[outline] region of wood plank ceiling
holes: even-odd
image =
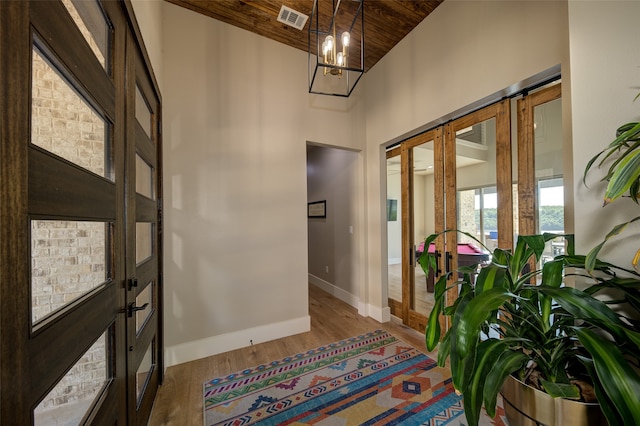
[[[290,46],[308,52],[308,30],[310,19],[306,23],[305,28],[301,31],[277,21],[282,4],[310,17],[315,0],[164,0]],[[412,30],[444,0],[365,0],[364,5],[365,71],[367,71]],[[342,0],[341,8],[357,6],[357,0]],[[319,0],[321,9],[327,8],[331,10],[331,0]],[[321,29],[328,28],[329,24],[321,20],[319,25]],[[353,40],[357,46],[360,40]]]

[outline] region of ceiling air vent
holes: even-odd
[[[301,13],[283,5],[281,8],[277,21],[278,21],[293,27],[299,30],[303,29],[306,23],[308,16]]]

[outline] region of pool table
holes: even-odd
[[[480,248],[473,244],[469,243],[458,243],[457,249],[458,251],[458,266],[470,266],[486,262],[490,260],[490,253],[484,253]],[[435,279],[433,270],[430,270],[426,278],[427,292],[433,292]],[[424,241],[416,248],[416,260],[424,251]],[[429,253],[435,253],[435,243],[430,243],[428,250]]]

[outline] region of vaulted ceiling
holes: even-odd
[[[308,35],[309,19],[302,31],[277,21],[282,4],[310,17],[315,0],[165,0],[169,2],[290,46],[308,52]],[[444,0],[364,0],[365,72],[374,65],[428,15]],[[359,0],[342,0],[340,7],[357,7]],[[319,0],[319,8],[331,8],[331,0]],[[329,27],[327,22],[320,22],[320,28]]]

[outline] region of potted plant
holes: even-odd
[[[442,367],[449,359],[454,386],[463,396],[466,419],[470,426],[478,425],[482,405],[491,417],[495,417],[497,394],[514,379],[552,398],[567,400],[587,400],[586,390],[591,385],[602,410],[610,425],[640,424],[640,376],[637,369],[640,364],[640,341],[639,324],[617,312],[593,295],[606,288],[622,289],[626,299],[636,310],[640,305],[640,273],[595,260],[591,274],[584,271],[586,257],[575,255],[572,236],[567,236],[567,254],[555,257],[540,268],[531,266],[539,263],[546,242],[558,236],[554,234],[519,236],[514,252],[498,249],[493,250],[491,263],[480,268],[478,273],[473,267],[460,267],[461,278],[451,288],[447,288],[447,276],[442,276],[435,285],[435,305],[430,315],[425,333],[427,349],[431,351],[439,344],[438,362]],[[582,277],[595,281],[584,292],[562,284],[567,276]],[[435,266],[435,257],[427,253],[417,259],[426,273]],[[443,335],[440,327],[440,316],[450,317],[450,327]],[[447,292],[454,292],[455,303],[445,306]],[[425,247],[436,239],[439,234],[434,234],[426,238]],[[620,272],[627,274],[630,278],[619,277]],[[463,232],[483,246],[481,242]]]

